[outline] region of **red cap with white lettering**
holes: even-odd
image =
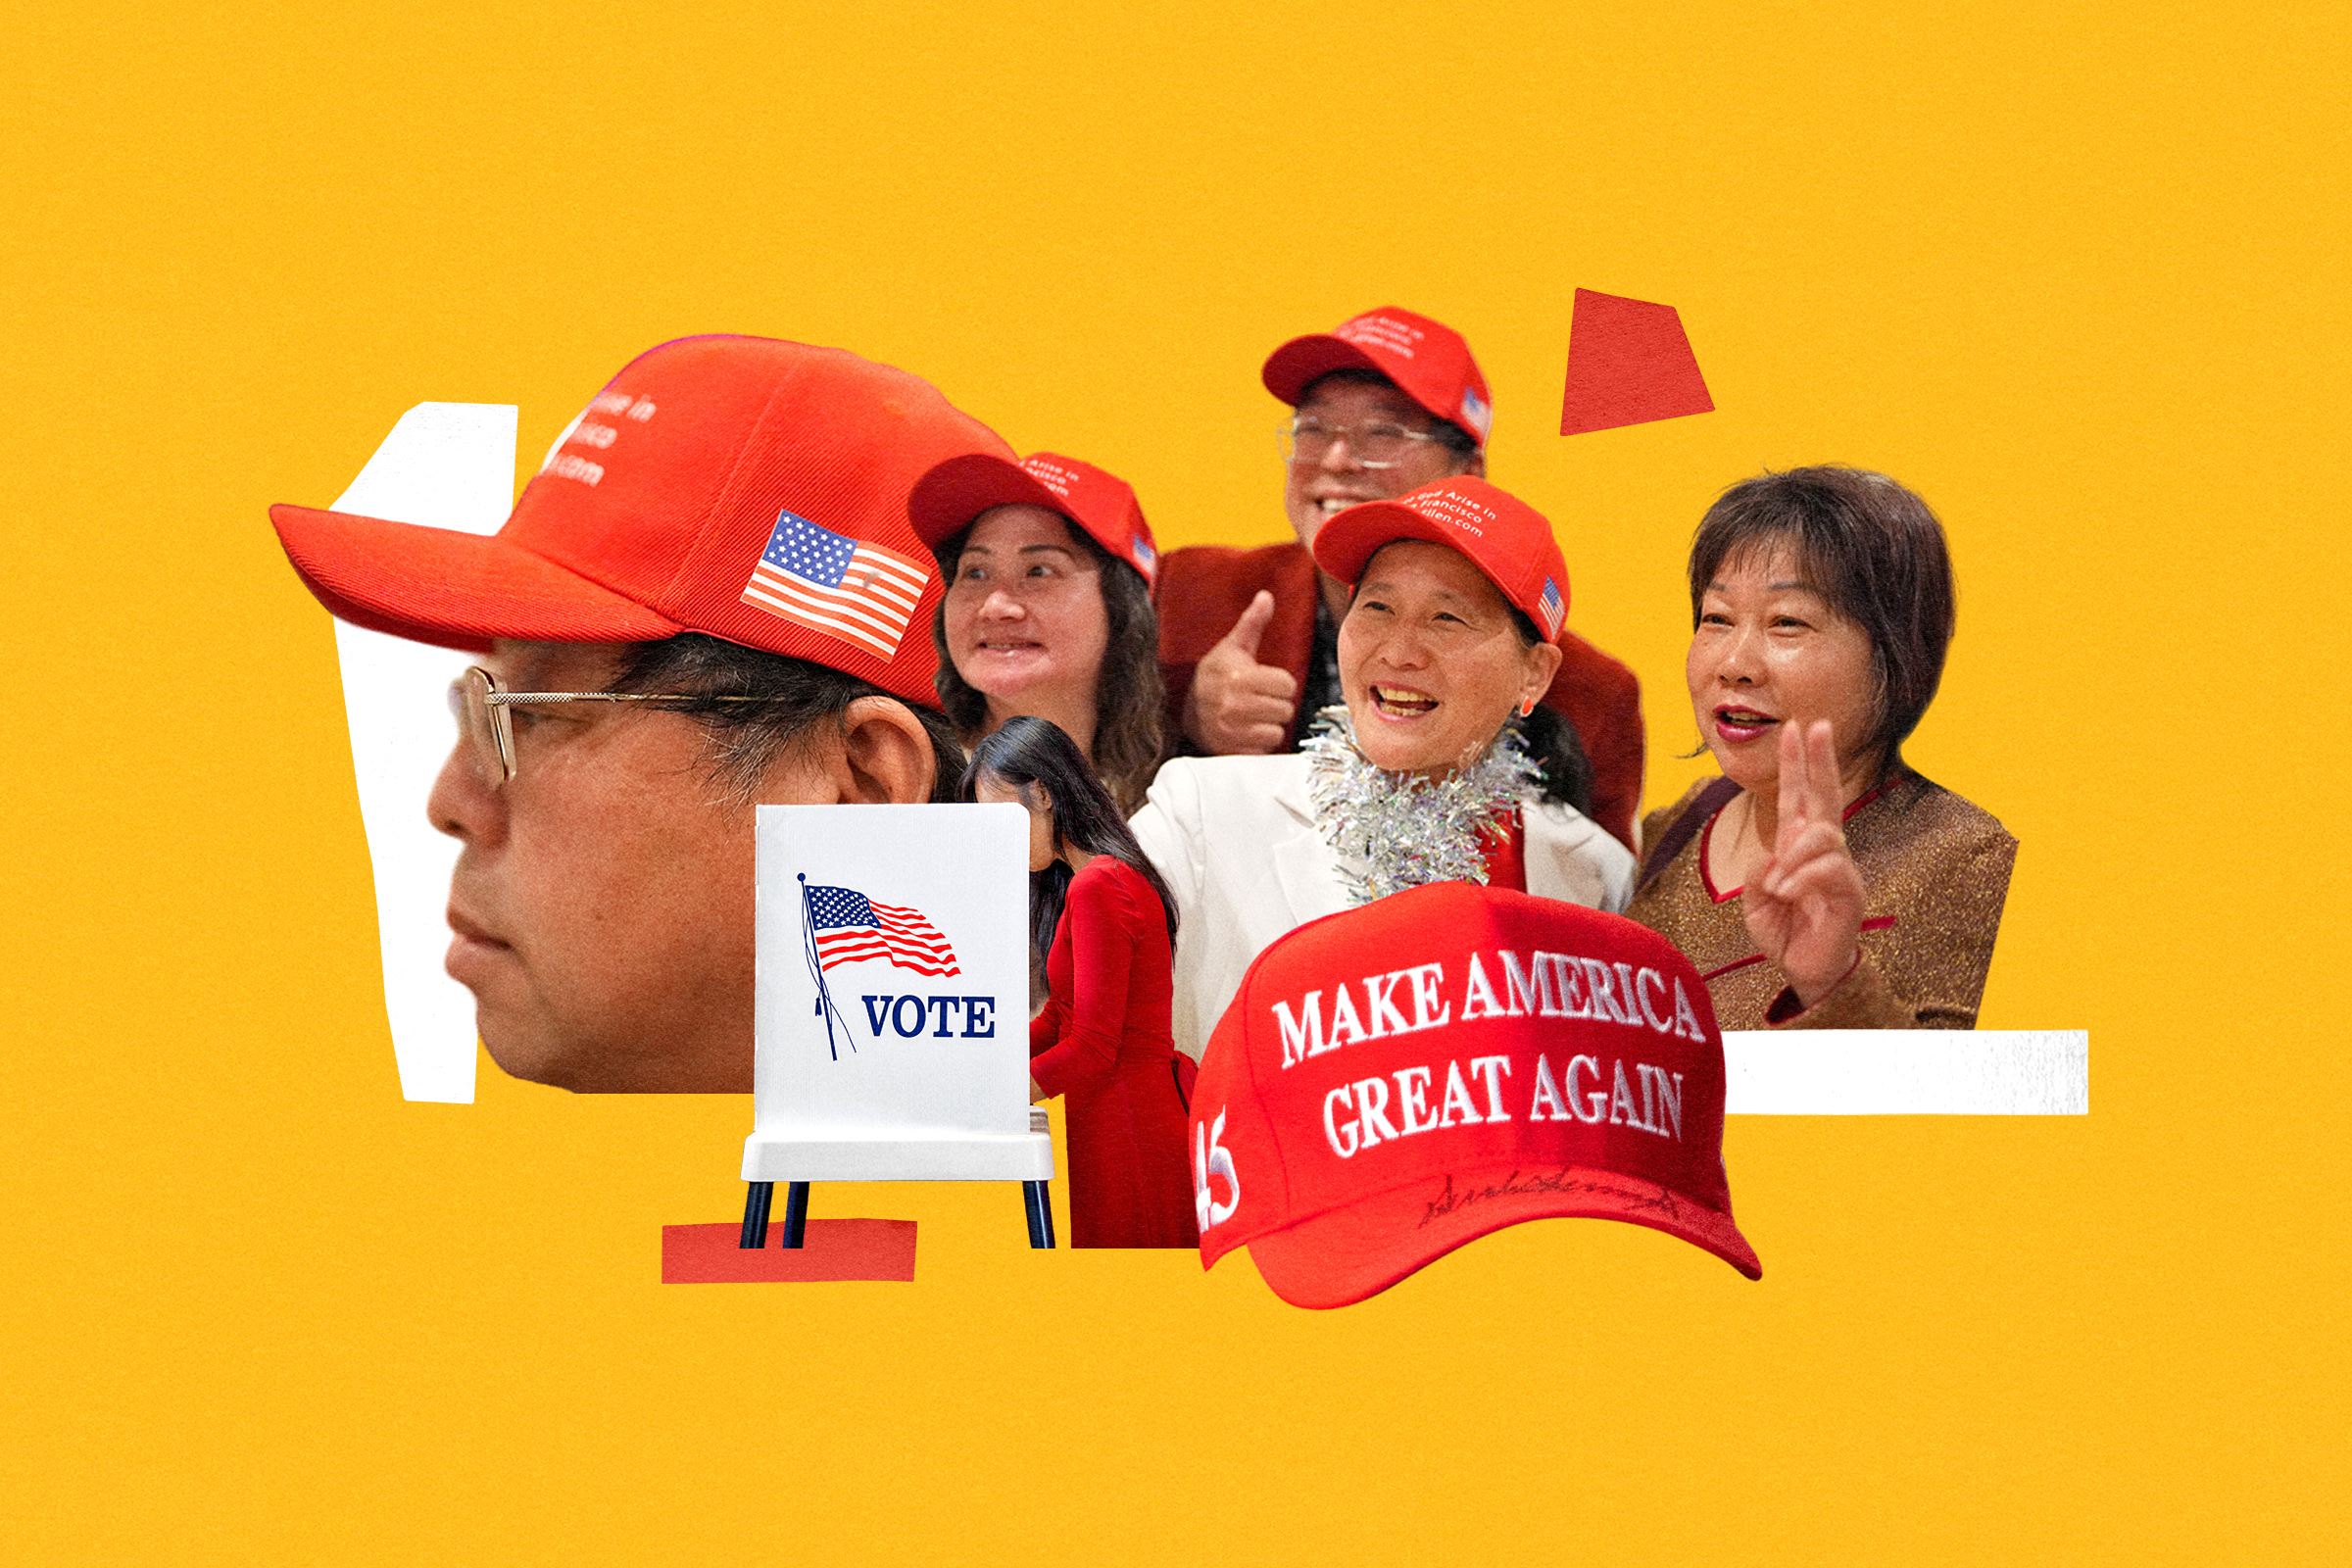
[[[934,550],[970,525],[984,511],[1003,505],[1033,505],[1068,517],[1112,556],[1138,570],[1148,587],[1155,581],[1158,554],[1132,486],[1098,466],[1052,453],[1037,453],[1015,464],[984,453],[949,459],[925,474],[909,496],[908,511],[916,535]]]
[[[711,334],[659,345],[622,368],[564,433],[498,534],[491,537],[284,505],[270,513],[290,561],[316,596],[339,618],[424,643],[486,652],[494,639],[593,643],[651,641],[690,631],[822,664],[910,701],[934,707],[935,647],[925,632],[942,588],[934,562],[907,524],[906,498],[917,478],[948,457],[973,453],[1011,457],[1006,444],[918,377],[840,350],[761,338]]]
[[[1311,549],[1318,565],[1337,580],[1352,588],[1371,557],[1384,545],[1402,539],[1420,539],[1444,545],[1469,558],[1515,608],[1528,615],[1548,641],[1558,641],[1569,603],[1569,580],[1562,553],[1546,518],[1524,502],[1480,477],[1457,475],[1437,480],[1390,500],[1368,502],[1340,511],[1317,532]]]
[[[1203,1267],[1245,1244],[1274,1292],[1297,1306],[1338,1307],[1375,1295],[1462,1245],[1508,1225],[1548,1216],[1610,1218],[1650,1226],[1699,1246],[1755,1279],[1761,1263],[1734,1222],[1721,1150],[1725,1079],[1722,1046],[1705,984],[1666,939],[1624,918],[1550,900],[1459,882],[1427,885],[1298,928],[1261,954],[1209,1042],[1191,1102],[1192,1151]]]
[[[1327,334],[1304,335],[1282,344],[1267,360],[1260,374],[1270,393],[1296,408],[1309,384],[1322,375],[1343,368],[1368,369],[1384,376],[1426,412],[1462,427],[1483,449],[1492,426],[1492,400],[1487,383],[1462,336],[1438,321],[1400,308],[1387,307],[1357,316]]]

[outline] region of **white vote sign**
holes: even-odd
[[[1032,1130],[1028,1102],[1028,815],[1017,805],[759,807],[758,812],[755,1129],[745,1145],[746,1181],[1051,1179],[1051,1137]]]

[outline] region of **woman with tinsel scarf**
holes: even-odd
[[[1591,779],[1573,732],[1540,704],[1558,664],[1569,592],[1564,561],[1546,520],[1526,504],[1479,478],[1459,475],[1337,514],[1312,541],[1317,565],[1353,591],[1338,639],[1343,705],[1324,710],[1314,739],[1294,756],[1179,759],[1163,765],[1132,826],[1174,896],[1183,927],[1174,957],[1173,1038],[1197,1057],[1255,956],[1295,926],[1409,887],[1453,879],[1487,883],[1616,912],[1632,895],[1636,864],[1629,852],[1583,813]]]

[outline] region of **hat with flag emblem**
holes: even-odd
[[[1075,459],[1041,452],[1014,463],[982,453],[946,460],[919,480],[909,498],[909,514],[917,536],[935,550],[968,526],[985,511],[1004,505],[1034,505],[1071,519],[1114,558],[1134,567],[1150,587],[1156,579],[1158,552],[1132,486],[1106,470]]]
[[[1265,362],[1260,375],[1269,392],[1295,408],[1316,378],[1339,369],[1363,369],[1383,375],[1428,414],[1460,426],[1483,448],[1492,429],[1493,405],[1487,382],[1461,334],[1431,318],[1396,307],[1386,307],[1354,317],[1329,333],[1302,336],[1282,344]]]
[[[1525,502],[1479,477],[1456,474],[1422,486],[1395,499],[1364,503],[1339,512],[1318,532],[1311,546],[1317,564],[1342,583],[1353,586],[1373,556],[1385,545],[1403,539],[1419,539],[1443,545],[1469,558],[1514,607],[1529,616],[1546,641],[1558,641],[1568,607],[1568,577],[1563,556],[1547,520]]]
[[[709,335],[663,343],[626,365],[567,428],[497,535],[483,536],[295,506],[273,506],[270,515],[293,566],[331,612],[351,622],[425,643],[485,652],[494,639],[594,643],[653,641],[690,630],[835,668],[907,700],[933,706],[934,650],[925,629],[941,589],[937,569],[907,522],[906,497],[921,474],[948,458],[974,453],[1010,459],[1006,444],[918,377],[840,350],[746,336]]]

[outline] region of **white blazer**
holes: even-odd
[[[1172,1031],[1177,1048],[1198,1058],[1252,961],[1276,939],[1305,922],[1349,908],[1340,861],[1315,823],[1309,789],[1311,759],[1301,754],[1176,760],[1163,764],[1131,827],[1172,892],[1180,919],[1174,961]],[[1524,856],[1529,893],[1614,912],[1624,909],[1633,893],[1638,862],[1625,847],[1591,820],[1567,806],[1542,803],[1531,793],[1523,805]]]

